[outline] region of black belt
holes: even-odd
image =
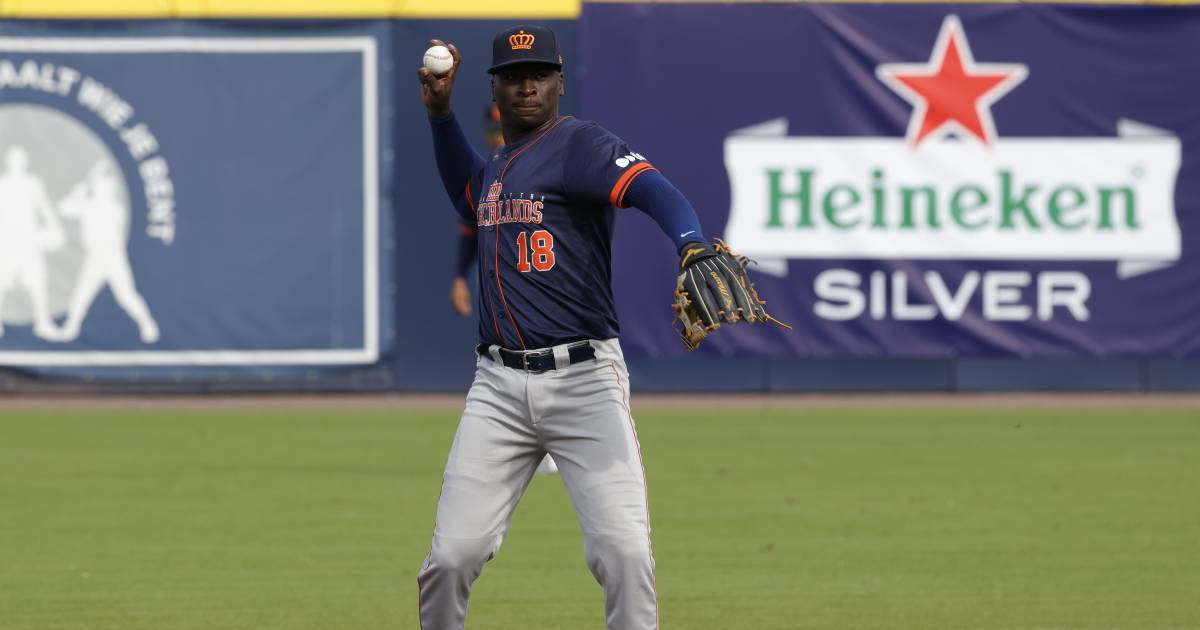
[[[498,352],[502,362],[506,367],[538,373],[556,369],[556,364],[553,349],[548,348],[526,351],[517,351],[499,347]],[[568,345],[569,364],[575,364],[595,358],[595,350],[587,340],[572,343]],[[492,358],[488,345],[478,344],[477,351],[482,357]]]

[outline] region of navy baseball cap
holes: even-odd
[[[538,63],[551,65],[561,70],[562,58],[554,33],[548,28],[543,26],[516,26],[505,30],[496,35],[493,41],[492,64],[488,69],[488,73],[494,73],[501,68],[523,63]]]

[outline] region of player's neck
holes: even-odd
[[[554,115],[550,116],[546,121],[534,128],[516,128],[507,126],[503,127],[503,135],[506,145],[511,145],[538,134],[552,126],[558,119],[558,115],[556,111]]]

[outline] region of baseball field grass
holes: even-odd
[[[683,630],[860,629],[1200,629],[1200,409],[848,409],[640,411],[633,402],[648,473],[662,628]],[[252,629],[256,630],[417,629],[415,574],[428,549],[442,466],[458,414],[448,411],[0,411],[0,628],[7,630]],[[467,626],[478,630],[602,629],[602,595],[583,562],[582,538],[559,477],[536,477],[518,509],[505,545],[477,582]]]

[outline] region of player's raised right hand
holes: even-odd
[[[429,69],[422,67],[418,70],[422,100],[430,115],[436,117],[448,116],[451,110],[450,99],[454,83],[461,60],[459,53],[453,44],[447,44],[437,39],[432,39],[429,44],[446,46],[453,57],[453,64],[451,68],[446,74],[439,76],[432,73]]]

